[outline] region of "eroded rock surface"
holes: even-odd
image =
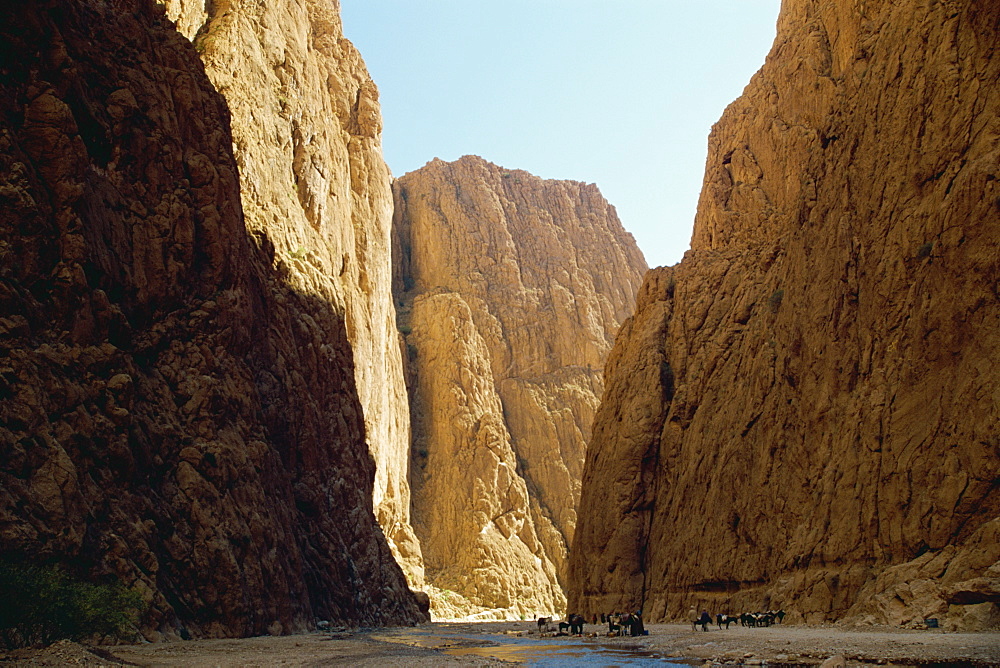
[[[248,229],[267,233],[287,270],[289,281],[305,293],[313,294],[344,312],[354,359],[355,378],[364,414],[368,447],[377,464],[373,507],[394,552],[414,586],[422,582],[422,559],[409,520],[409,416],[400,344],[391,292],[391,230],[393,204],[390,173],[382,158],[380,139],[382,126],[377,91],[356,48],[343,36],[338,2],[327,0],[248,2],[164,1],[169,14],[194,43],[205,64],[207,74],[229,105],[242,190],[241,195]]]
[[[650,272],[607,365],[606,387],[588,454],[570,573],[569,606],[586,613],[643,607],[648,619],[680,618],[691,605],[719,612],[785,607],[791,620],[855,619],[897,624],[934,616],[951,628],[979,628],[996,622],[1000,453],[998,376],[1000,291],[997,245],[1000,216],[1000,58],[998,12],[969,2],[784,2],[775,45],[764,66],[714,128],[691,250],[679,265]]]
[[[9,556],[59,561],[88,578],[114,576],[142,592],[152,607],[142,626],[149,637],[246,635],[304,630],[320,618],[347,624],[406,624],[424,618],[371,512],[376,472],[367,445],[351,346],[353,312],[304,279],[329,253],[311,247],[292,258],[291,235],[261,223],[262,207],[245,223],[226,101],[213,89],[194,48],[152,2],[9,3],[0,10],[0,401],[0,551]],[[387,179],[381,162],[365,173],[362,158],[326,176],[328,187],[362,212],[391,202],[366,196],[365,183]],[[367,110],[349,110],[344,120],[372,143]],[[287,174],[289,211],[309,205],[309,185],[296,192]],[[273,195],[255,186],[253,169],[246,169],[242,201]],[[237,4],[214,3],[217,10],[233,19]],[[343,255],[343,271],[358,271],[356,257]],[[333,235],[325,220],[315,216],[312,228]],[[360,235],[352,217],[341,222]]]
[[[396,181],[396,288],[412,377],[414,526],[421,541],[430,585],[465,597],[464,608],[449,596],[435,596],[438,614],[478,613],[514,618],[562,610],[566,553],[575,528],[584,453],[602,384],[602,365],[621,320],[629,313],[646,264],[632,239],[595,186],[565,181],[546,181],[522,171],[507,170],[470,155],[450,164],[436,160]]]

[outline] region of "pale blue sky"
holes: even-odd
[[[358,47],[379,90],[384,123],[382,152],[395,176],[417,169],[436,157],[449,161],[471,153],[510,169],[524,169],[540,177],[595,182],[635,237],[650,266],[677,263],[688,247],[703,174],[709,129],[761,65],[773,41],[780,0],[620,0],[613,2],[590,0],[341,0],[345,35]]]

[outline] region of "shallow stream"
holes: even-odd
[[[643,666],[654,665],[690,668],[690,664],[680,663],[655,651],[637,644],[610,644],[599,638],[585,638],[570,636],[547,637],[492,634],[484,635],[443,628],[394,628],[390,632],[373,634],[373,639],[439,650],[448,655],[492,658],[545,668]]]

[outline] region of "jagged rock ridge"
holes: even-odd
[[[88,577],[114,576],[142,591],[152,607],[143,624],[148,637],[280,633],[310,627],[318,617],[348,624],[402,624],[424,618],[372,513],[375,469],[367,444],[351,346],[354,312],[301,278],[310,272],[297,265],[326,257],[311,247],[291,257],[288,237],[260,223],[262,207],[245,223],[226,101],[213,89],[194,48],[152,2],[111,2],[23,3],[0,9],[0,365],[0,550],[7,556],[60,561]],[[381,201],[365,194],[367,152],[359,151],[345,187],[343,172],[326,173],[328,187],[350,199],[348,225],[356,235],[367,209],[390,206],[387,188]],[[373,116],[370,100],[343,121],[370,139]],[[309,186],[288,192],[289,202],[312,203]],[[246,169],[243,199],[262,195]],[[216,9],[235,21],[237,6],[218,2]],[[386,182],[384,164],[372,164],[371,179]],[[356,260],[341,255],[344,272]],[[312,223],[333,235],[318,217]]]
[[[443,617],[469,613],[511,618],[562,611],[565,559],[575,526],[585,445],[602,387],[601,368],[619,324],[630,311],[646,265],[637,247],[595,185],[541,179],[522,171],[504,169],[471,155],[450,164],[437,160],[397,180],[394,232],[395,285],[410,362],[413,426],[413,522],[423,550],[430,585],[462,596],[434,596],[434,612]]]
[[[997,437],[1000,274],[996,245],[1000,207],[1000,53],[1000,15],[974,3],[860,2],[817,3],[795,0],[783,3],[776,42],[763,68],[714,128],[691,250],[679,265],[650,272],[607,364],[606,388],[588,453],[570,572],[569,606],[587,613],[642,607],[650,619],[677,618],[692,605],[721,612],[783,607],[791,620],[855,619],[896,624],[938,616],[947,628],[982,628],[997,624],[1000,583],[1000,441]]]

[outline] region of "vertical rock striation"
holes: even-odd
[[[566,550],[577,524],[576,507],[586,443],[602,387],[601,368],[618,326],[631,309],[645,264],[640,252],[596,187],[568,181],[546,181],[521,171],[509,171],[470,155],[450,164],[437,160],[397,180],[395,234],[396,287],[412,377],[414,525],[423,549],[430,584],[463,595],[470,606],[450,608],[451,615],[485,608],[500,617],[562,610]],[[450,614],[439,596],[437,614]]]
[[[400,565],[415,586],[422,582],[422,558],[409,521],[409,416],[399,337],[391,293],[392,179],[381,155],[378,92],[354,46],[343,36],[338,2],[327,0],[256,2],[237,0],[215,3],[164,0],[169,14],[196,46],[211,80],[226,99],[231,111],[235,153],[239,168],[243,206],[248,229],[268,234],[288,271],[289,281],[299,289],[332,304],[345,315],[348,337],[353,351],[356,383],[364,413],[368,447],[377,464],[373,507]]]
[[[245,223],[226,101],[212,88],[196,52],[152,2],[21,3],[0,9],[0,508],[0,550],[5,556],[58,561],[85,577],[115,577],[142,591],[152,608],[142,624],[148,637],[241,635],[286,632],[311,626],[319,618],[347,624],[403,624],[424,618],[371,512],[375,485],[350,342],[354,313],[305,280],[316,249],[290,256],[289,237],[263,226],[257,208],[253,226]],[[330,173],[329,186],[364,211],[377,205],[365,195],[368,181],[386,181],[381,162],[365,173],[360,161],[350,174]],[[262,197],[248,169],[244,197]],[[360,128],[371,114],[359,111],[351,122]],[[290,188],[289,202],[307,196]],[[360,141],[372,144],[371,127]],[[388,190],[378,206],[389,208]]]
[[[580,518],[570,564],[569,606],[589,613],[641,605],[651,619],[677,618],[692,605],[723,611],[784,607],[793,619],[812,621],[847,618],[896,624],[938,616],[951,628],[979,628],[997,623],[1000,582],[1000,440],[995,432],[1000,412],[997,359],[1000,354],[1000,272],[996,242],[1000,230],[1000,53],[1000,15],[980,4],[955,2],[817,2],[792,0],[783,4],[775,44],[763,68],[713,129],[703,190],[690,251],[679,265],[650,272],[607,365],[605,395],[597,415],[584,474]]]

